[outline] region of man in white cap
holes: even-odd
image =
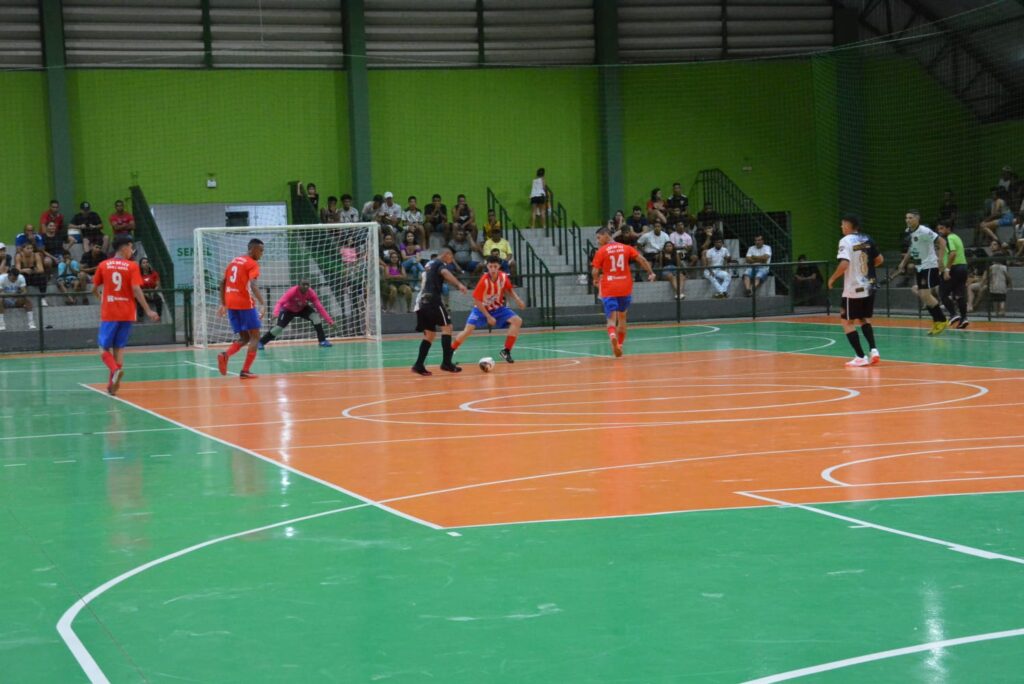
[[[380,209],[380,224],[382,227],[382,231],[389,232],[397,238],[400,228],[402,216],[402,211],[401,206],[394,201],[394,194],[389,191],[384,193],[384,202]]]

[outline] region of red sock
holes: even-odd
[[[514,345],[516,340],[516,336],[512,335],[508,335],[505,340],[504,349],[510,352]]]
[[[101,355],[101,358],[104,364],[107,366],[111,373],[112,373],[119,367],[116,362],[114,358],[112,353],[108,351],[104,351]]]
[[[240,342],[234,341],[225,352],[226,357],[230,357],[236,353],[241,349],[243,345]]]
[[[461,343],[458,339],[454,339],[452,342],[451,347],[453,351],[458,349],[461,345]]]
[[[622,331],[618,333],[618,341],[620,345],[623,344],[626,338],[626,332],[627,331],[623,330]]]
[[[608,326],[608,329],[607,327],[609,337],[614,338],[618,337],[617,336],[616,334],[616,330],[615,326]]]
[[[248,372],[250,369],[257,355],[257,351],[249,351],[246,356],[244,364],[241,372]]]

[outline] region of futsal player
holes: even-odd
[[[109,394],[116,395],[123,377],[123,356],[136,315],[136,301],[150,320],[158,321],[160,316],[150,309],[141,288],[142,278],[139,265],[131,259],[133,251],[133,239],[126,234],[115,238],[113,243],[114,257],[105,260],[99,264],[93,277],[93,294],[99,297],[101,302],[101,321],[98,334],[98,341],[103,362],[110,371],[107,390]]]
[[[418,357],[411,370],[419,375],[428,376],[433,374],[424,366],[428,354],[436,335],[436,328],[440,326],[443,356],[441,370],[454,373],[461,372],[461,368],[452,362],[452,326],[450,314],[442,299],[442,288],[445,281],[464,294],[468,292],[467,288],[453,275],[448,266],[454,262],[453,252],[447,247],[440,250],[437,257],[428,262],[421,277],[421,289],[414,307],[417,317],[416,331],[424,333],[420,345]]]
[[[525,309],[525,304],[514,290],[510,277],[502,270],[500,257],[492,255],[486,259],[487,270],[481,277],[472,295],[476,305],[470,313],[464,329],[452,343],[453,353],[476,328],[485,325],[499,329],[508,328],[509,332],[505,339],[504,348],[498,353],[507,363],[514,363],[511,353],[523,320],[505,304],[505,292],[521,307]]]
[[[946,329],[948,322],[932,289],[939,287],[941,281],[939,265],[945,263],[946,244],[944,239],[929,227],[920,223],[920,212],[915,209],[909,209],[904,217],[910,236],[910,245],[899,266],[898,272],[903,274],[908,260],[913,259],[917,267],[917,295],[934,320],[929,335],[938,335]]]
[[[249,241],[247,254],[236,257],[229,263],[221,284],[221,306],[218,312],[219,316],[227,315],[233,330],[240,337],[231,343],[228,349],[217,356],[218,368],[222,375],[227,375],[228,359],[245,345],[249,348],[239,377],[243,380],[257,377],[250,370],[257,354],[261,324],[260,313],[256,303],[262,308],[264,301],[256,283],[260,273],[258,262],[264,251],[264,242],[255,238]]]
[[[654,282],[657,276],[653,271],[649,262],[632,246],[612,241],[610,231],[603,226],[596,231],[597,240],[600,245],[592,261],[592,275],[594,283],[599,283],[599,296],[602,301],[607,324],[607,328],[614,356],[622,357],[622,349],[626,336],[627,314],[631,299],[633,280],[630,262],[635,261],[647,272],[649,281]]]
[[[295,317],[303,318],[313,324],[320,347],[329,347],[333,346],[326,338],[323,322],[333,326],[333,320],[324,308],[315,291],[311,287],[308,279],[304,279],[297,285],[287,290],[277,302],[274,309],[274,314],[277,319],[277,324],[259,340],[258,348],[261,349],[281,333]]]
[[[846,363],[846,367],[859,367],[879,364],[880,358],[870,320],[873,315],[876,268],[883,264],[884,259],[869,236],[860,232],[859,219],[851,214],[841,218],[842,238],[839,242],[838,267],[828,280],[829,289],[842,276],[844,280],[840,314],[844,332],[856,356]],[[858,322],[869,347],[869,357],[866,357],[854,324]]]

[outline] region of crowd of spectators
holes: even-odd
[[[26,223],[13,240],[13,253],[9,253],[7,244],[0,241],[0,274],[3,289],[0,304],[0,329],[7,329],[3,315],[7,309],[20,308],[32,313],[36,306],[48,307],[52,304],[48,297],[51,286],[61,295],[53,301],[66,305],[90,305],[91,279],[100,263],[111,256],[110,248],[112,237],[120,235],[134,236],[136,229],[135,217],[126,210],[124,201],[119,199],[114,202],[114,210],[107,219],[108,233],[103,220],[87,201],[83,201],[70,221],[66,221],[58,201],[53,199],[40,216],[38,224]],[[159,276],[144,257],[140,262],[148,267],[143,289],[152,307],[162,312],[159,290]],[[35,328],[34,316],[28,316],[30,330]],[[35,290],[35,296],[29,296]]]

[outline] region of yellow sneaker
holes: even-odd
[[[932,328],[927,335],[935,336],[941,334],[949,325],[947,321],[942,321],[940,322],[934,322]]]

